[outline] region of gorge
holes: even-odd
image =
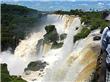
[[[45,36],[46,32],[44,28],[37,32],[30,33],[24,40],[21,40],[21,41],[15,49],[14,54],[12,54],[9,50],[1,52],[0,58],[0,62],[2,63],[6,63],[8,68],[9,74],[11,75],[15,75],[20,76],[25,80],[29,82],[47,82],[45,81],[52,82],[89,82],[92,78],[92,76],[95,70],[97,61],[97,57],[100,52],[100,40],[96,41],[93,40],[94,36],[99,35],[100,35],[100,29],[95,30],[90,33],[86,38],[79,40],[74,43],[74,36],[81,31],[82,28],[84,28],[82,23],[81,22],[81,18],[77,16],[73,15],[63,15],[49,14],[51,15],[47,15],[45,20],[46,22],[42,27],[50,25],[55,25],[56,30],[59,36],[64,33],[68,35],[66,37],[65,39],[61,41],[59,38],[57,41],[57,43],[63,42],[62,46],[59,48],[52,48],[52,42],[48,43],[46,43],[42,41],[39,42],[39,40],[44,39],[44,34]],[[31,62],[37,62],[34,64],[33,68],[38,69],[39,65],[41,65],[41,67],[36,71],[37,70],[32,70],[31,67],[29,69],[29,63]],[[47,62],[45,66],[43,62]],[[41,63],[39,63],[36,61],[41,61]],[[52,36],[50,37],[54,37],[56,36]],[[43,65],[43,69],[42,67]]]
[[[68,11],[63,11],[63,9],[59,10],[57,10],[61,8],[59,6],[57,7],[57,6],[60,2],[56,3],[55,8],[58,8],[55,12],[53,8],[53,10],[51,11],[45,11],[48,10],[52,10],[47,8],[43,8],[48,6],[45,6],[48,5],[54,4],[54,2],[39,2],[38,0],[38,4],[37,4],[33,2],[32,3],[28,2],[22,2],[28,5],[27,7],[19,5],[9,4],[1,4],[1,50],[0,54],[1,74],[1,81],[4,82],[101,82],[101,81],[105,82],[105,78],[104,76],[106,72],[102,71],[107,69],[105,67],[104,69],[105,58],[102,51],[101,52],[101,47],[100,42],[102,33],[105,27],[109,26],[110,24],[109,22],[104,20],[102,17],[103,12],[105,12],[109,13],[110,11],[109,7],[106,8],[109,10],[94,10],[90,9],[85,11],[82,9],[68,8],[72,10]],[[36,10],[37,7],[33,9],[29,8],[28,7],[31,6],[42,4],[47,4],[45,5],[41,5],[38,8],[40,7],[44,9],[44,11]],[[77,7],[81,6],[77,3],[83,3],[81,2],[76,3],[72,2],[68,2],[74,5],[75,3]],[[62,5],[60,5],[66,9],[65,3],[67,4],[66,2],[62,2],[61,1]],[[92,4],[87,2],[90,7],[94,7],[93,6]],[[108,2],[104,3],[103,1],[99,3],[103,3],[107,6]],[[98,1],[97,2],[93,2],[93,3],[97,3],[99,6]],[[108,75],[107,78],[109,79]]]

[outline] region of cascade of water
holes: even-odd
[[[68,30],[67,37],[64,41],[64,46],[63,44],[62,48],[55,50],[50,51],[49,54],[52,56],[47,56],[49,57],[45,58],[45,62],[46,60],[49,64],[53,64],[46,68],[48,69],[45,70],[46,74],[47,75],[44,75],[43,81],[50,81],[48,82],[57,81],[61,81],[65,78],[63,78],[65,74],[64,74],[62,74],[63,70],[60,74],[60,78],[59,75],[56,73],[60,73],[58,72],[61,71],[59,66],[63,66],[62,65],[64,62],[69,53],[72,51],[73,45],[73,36],[79,31],[75,29],[80,26],[80,19],[78,18],[74,18],[74,20],[71,24]],[[66,73],[67,70],[64,69],[66,69],[67,68],[62,69],[65,70],[66,71],[64,73]]]
[[[11,69],[13,69],[11,72],[9,69],[10,74],[13,75],[19,75],[19,74],[21,75],[23,71],[22,69],[22,71],[22,72],[18,70],[16,70],[20,72],[18,73],[13,72],[14,69],[14,68],[12,68],[13,66],[16,65],[12,62],[16,62],[13,60],[11,62],[10,61],[11,65],[10,64],[9,65],[8,63],[8,59],[7,62],[5,62],[5,60],[2,59],[2,57],[3,55],[5,59],[5,57],[7,58],[6,55],[9,54],[11,54],[9,55],[10,57],[9,56],[9,60],[13,59],[14,58],[19,58],[23,61],[21,62],[27,62],[26,65],[23,65],[26,67],[27,64],[31,61],[33,61],[39,58],[39,57],[43,57],[41,56],[44,55],[50,50],[51,46],[43,44],[45,45],[43,46],[41,42],[41,45],[39,45],[38,40],[42,39],[44,34],[45,34],[44,30],[43,28],[43,32],[39,32],[35,33],[35,32],[26,37],[26,39],[21,41],[17,47],[16,48],[13,55],[14,56],[10,56],[11,55],[12,55],[12,54],[6,51],[7,52],[1,52],[0,59],[1,59],[1,63],[3,62],[7,63],[8,65],[8,67],[11,67]],[[41,25],[44,26],[51,24],[53,24],[58,28],[56,28],[58,33],[61,34],[65,32],[61,31],[65,29],[63,29],[64,25],[63,22],[64,20],[62,19],[66,16],[63,17],[63,14],[62,16],[60,15],[47,15],[47,19],[45,19],[46,21],[45,25]],[[19,65],[17,66],[21,68],[24,69],[24,67],[23,68],[20,66]],[[43,52],[45,53],[42,54],[42,52]],[[12,63],[14,65],[12,66]],[[15,59],[18,60],[20,59]],[[37,45],[37,49],[36,47]],[[60,17],[62,18],[59,18]],[[41,55],[38,55],[39,54]]]
[[[31,55],[36,56],[37,51],[35,50],[37,50],[36,47],[37,44],[39,39],[43,38],[43,33],[41,32],[37,33],[33,33],[29,36],[31,37],[26,37],[26,39],[21,41],[17,47],[16,47],[14,55],[19,56],[21,56],[21,58],[28,56],[32,57],[30,56],[33,56]]]
[[[16,48],[14,54],[12,54],[8,51],[4,52],[1,52],[0,58],[0,62],[3,63],[7,63],[9,72],[12,75],[21,75],[23,76],[21,77],[30,82],[70,82],[78,82],[82,80],[82,82],[88,78],[88,77],[92,72],[95,67],[95,64],[92,66],[93,63],[96,63],[96,58],[93,52],[89,47],[87,48],[86,46],[90,43],[94,43],[92,42],[92,38],[88,38],[83,40],[81,40],[75,44],[73,43],[74,37],[80,30],[81,29],[81,22],[79,17],[64,15],[58,15],[52,14],[54,15],[47,15],[47,18],[45,26],[51,24],[51,25],[55,25],[57,31],[59,35],[66,32],[67,36],[64,40],[63,46],[61,48],[55,49],[51,49],[51,44],[44,44],[42,40],[45,33],[44,31],[35,33],[33,33],[28,37],[24,40],[22,40]],[[22,72],[24,72],[24,70],[31,61],[35,61],[37,60],[46,61],[49,65],[46,66],[44,70],[44,71],[40,72],[43,73],[43,77],[39,76],[39,72],[41,71],[31,71],[31,73],[30,75],[26,75]],[[79,75],[83,75],[85,77],[79,77]],[[91,61],[84,61],[87,59],[84,58],[86,58]],[[76,28],[78,27],[80,27],[77,31]],[[15,70],[15,67],[19,68]],[[87,44],[86,42],[87,42],[89,43]],[[87,74],[83,74],[86,73],[87,72]],[[35,79],[34,80],[34,81],[31,80]],[[87,68],[87,71],[86,70]]]

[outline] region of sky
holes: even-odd
[[[8,1],[110,1],[110,0],[0,0],[1,1],[7,2]]]
[[[0,0],[4,3],[14,4],[21,5],[31,8],[42,11],[49,11],[62,10],[66,10],[67,11],[73,9],[77,9],[88,10],[92,9],[99,10],[110,9],[110,0],[2,0],[4,1]]]

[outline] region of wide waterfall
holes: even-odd
[[[21,76],[21,77],[29,82],[89,82],[89,80],[93,77],[91,77],[96,67],[97,54],[99,54],[100,50],[100,48],[99,41],[93,41],[93,36],[99,34],[99,30],[94,31],[88,35],[85,39],[80,40],[74,43],[73,40],[74,40],[74,36],[82,29],[82,25],[80,19],[80,17],[72,15],[57,15],[53,14],[45,16],[45,20],[46,22],[41,26],[44,27],[47,25],[55,25],[55,27],[57,31],[59,36],[64,33],[68,34],[67,35],[67,37],[63,40],[63,44],[61,48],[53,49],[50,47],[52,46],[50,42],[50,44],[45,44],[42,42],[43,36],[46,32],[45,32],[44,28],[40,30],[42,31],[37,32],[33,32],[27,36],[24,40],[22,40],[16,48],[13,55],[9,50],[0,53],[0,63],[6,63],[8,66],[8,70],[10,74],[10,75],[14,75]],[[33,61],[44,61],[48,64],[42,71],[40,70],[35,71],[29,70],[25,71],[25,68],[27,68],[28,64]]]

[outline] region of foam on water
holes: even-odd
[[[29,82],[78,82],[78,81],[87,79],[93,71],[95,67],[95,63],[92,68],[92,66],[91,66],[96,60],[94,53],[93,54],[91,48],[86,49],[85,47],[91,43],[93,43],[92,41],[92,37],[85,39],[79,41],[74,44],[73,42],[75,34],[76,35],[82,29],[81,24],[80,17],[71,16],[67,15],[58,15],[52,14],[54,15],[47,15],[47,20],[46,18],[47,24],[46,22],[45,26],[50,24],[55,25],[56,28],[59,35],[66,32],[67,36],[64,40],[64,43],[62,47],[57,49],[51,49],[51,44],[46,44],[42,45],[42,41],[41,43],[37,42],[41,39],[43,39],[43,35],[46,33],[43,31],[39,32],[35,33],[35,32],[26,37],[26,39],[22,40],[16,48],[14,54],[13,54],[8,50],[0,53],[0,63],[6,63],[8,66],[8,68],[10,75],[21,75],[23,79],[27,80]],[[28,75],[25,74],[24,70],[31,61],[35,61],[38,60],[45,61],[49,64],[45,67],[44,71],[41,72],[42,76],[38,76],[40,71],[31,71],[30,69],[30,74]],[[85,63],[84,60],[87,57],[89,61],[90,60],[88,64],[87,60]],[[84,75],[85,77],[80,78],[79,75]],[[88,68],[87,74],[84,74],[87,67],[87,70]],[[39,44],[40,44],[37,48],[35,46]],[[91,52],[91,54],[87,54],[87,52]],[[76,28],[79,27],[79,28],[77,31]],[[90,67],[90,68],[88,67],[89,65]]]

